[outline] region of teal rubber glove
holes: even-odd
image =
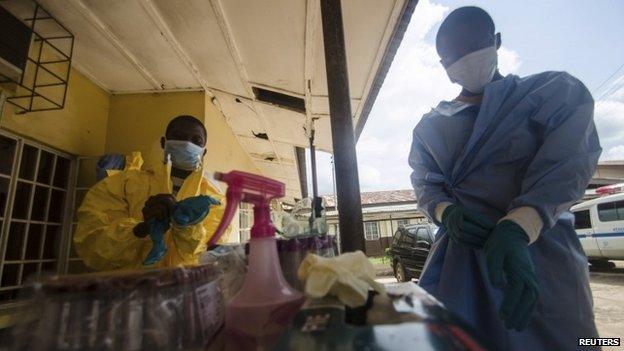
[[[468,209],[459,205],[454,204],[447,207],[442,214],[442,223],[446,228],[448,234],[452,240],[462,245],[475,249],[482,249],[491,232],[497,224],[479,212]]]
[[[181,201],[176,204],[171,219],[176,225],[183,226],[187,226],[196,224],[202,221],[208,214],[211,206],[220,205],[219,201],[209,196],[203,195],[191,197]],[[152,265],[161,261],[165,256],[167,249],[164,238],[165,233],[170,229],[170,218],[159,219],[151,218],[147,223],[149,230],[149,234],[153,244],[151,249],[144,261],[142,265]]]
[[[220,205],[220,202],[212,197],[205,195],[198,195],[200,196],[191,197],[178,202],[172,216],[172,220],[175,225],[182,226],[187,226],[196,224],[204,220],[204,219],[208,214],[211,206]]]
[[[500,316],[508,329],[524,330],[528,324],[538,299],[539,293],[537,279],[528,248],[529,238],[522,228],[514,222],[509,220],[505,220],[500,222],[492,232],[484,247],[489,277],[494,287],[503,289],[503,299],[500,309]]]
[[[167,251],[167,248],[165,243],[164,236],[170,226],[169,219],[160,219],[152,218],[148,220],[147,224],[149,228],[149,234],[153,244],[151,249],[143,262],[143,265],[152,265],[157,263],[163,259]]]

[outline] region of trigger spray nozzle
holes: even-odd
[[[254,209],[254,224],[251,230],[251,238],[274,236],[275,231],[270,218],[270,202],[274,199],[283,197],[285,194],[285,184],[275,180],[254,174],[238,171],[232,171],[228,173],[215,172],[214,178],[227,184],[228,186],[226,194],[226,210],[216,231],[208,243],[208,247],[215,244],[220,238],[225,230],[229,225],[241,202],[249,203],[253,205]]]

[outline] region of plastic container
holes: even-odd
[[[283,274],[288,283],[296,289],[303,290],[303,285],[298,276],[298,268],[309,252],[324,257],[334,257],[335,244],[334,237],[325,235],[318,236],[314,236],[299,237],[288,239],[278,239],[278,252]]]
[[[281,273],[281,269],[277,253],[275,238],[271,237],[250,239],[249,267],[244,284],[241,290],[226,307],[226,328],[228,335],[228,350],[267,350],[273,347],[282,333],[289,325],[303,302],[303,294],[291,288]]]
[[[228,184],[225,214],[212,240],[216,242],[229,224],[234,213],[241,201],[254,204],[254,224],[251,230],[249,261],[248,269],[242,288],[226,306],[226,346],[228,350],[265,350],[272,349],[282,333],[293,319],[303,302],[303,295],[288,284],[282,273],[275,238],[275,229],[270,218],[270,204],[271,200],[285,196],[285,187],[283,183],[263,177],[238,171],[234,171],[226,174],[216,173],[215,178]]]
[[[210,265],[185,268],[170,268],[144,271],[99,273],[71,276],[56,276],[33,284],[33,299],[28,310],[12,332],[12,342],[3,344],[12,350],[202,350],[222,328],[224,321],[224,303],[219,284],[220,273]]]

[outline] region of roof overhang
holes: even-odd
[[[41,4],[76,36],[73,66],[111,94],[202,90],[211,96],[213,102],[221,110],[240,143],[263,174],[287,183],[287,198],[301,197],[301,192],[294,146],[308,147],[307,129],[314,128],[317,149],[332,153],[332,147],[319,0],[196,0],[180,1],[158,0],[68,0],[64,1],[40,0]],[[351,100],[356,136],[360,134],[414,10],[418,0],[342,0],[342,6]],[[6,0],[1,4],[18,17],[25,18],[32,14],[31,0]],[[280,106],[257,98],[262,90],[294,97],[297,108]]]

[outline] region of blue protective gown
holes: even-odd
[[[496,221],[516,207],[530,206],[536,209],[542,218],[544,226],[539,238],[529,248],[538,279],[541,294],[529,326],[522,332],[506,329],[498,315],[503,293],[492,286],[489,280],[483,251],[467,248],[450,241],[443,227],[438,233],[420,280],[419,284],[471,324],[498,347],[505,350],[576,350],[578,337],[597,337],[589,281],[588,263],[567,212],[572,204],[581,198],[595,170],[601,149],[593,120],[593,100],[588,90],[579,80],[564,72],[546,72],[523,78],[512,75],[486,85],[481,106],[470,106],[455,102],[444,102],[424,116],[413,132],[413,142],[409,159],[413,172],[411,177],[420,208],[437,224],[434,213],[437,204],[444,201],[452,202],[483,213]]]

